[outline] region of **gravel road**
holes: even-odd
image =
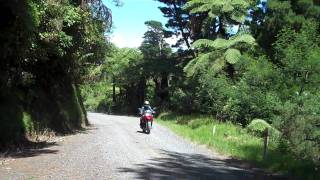
[[[196,145],[185,140],[172,133],[170,130],[155,123],[150,135],[141,133],[138,124],[139,119],[135,117],[117,116],[113,116],[95,113],[88,113],[89,122],[93,125],[87,130],[71,136],[63,137],[63,140],[53,143],[48,143],[37,149],[31,149],[18,153],[11,154],[10,157],[0,158],[0,179],[96,179],[194,179],[226,180],[241,179],[274,179],[274,177],[268,176],[256,170],[246,168],[247,170],[240,168],[242,163],[231,160],[215,153],[202,146]]]

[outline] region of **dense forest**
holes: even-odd
[[[156,0],[163,4],[159,9],[168,20],[166,25],[154,20],[144,22],[148,29],[144,34],[144,40],[139,48],[118,48],[106,38],[111,27],[111,11],[99,0],[23,0],[17,1],[1,0],[0,40],[2,45],[0,52],[0,114],[0,146],[21,141],[26,133],[48,129],[61,133],[71,132],[76,129],[80,129],[89,123],[86,118],[86,111],[95,111],[113,114],[136,114],[139,106],[147,99],[162,112],[172,111],[181,114],[202,114],[209,115],[221,122],[231,122],[245,127],[255,119],[261,119],[277,130],[279,142],[278,147],[281,151],[293,154],[295,158],[309,162],[316,166],[320,165],[320,35],[320,2],[316,0],[230,0],[226,1],[214,0]],[[178,37],[177,43],[171,47],[165,40],[170,37]],[[113,1],[116,5],[120,5],[120,1]]]
[[[79,85],[85,81],[91,67],[104,62],[108,45],[104,35],[111,27],[111,11],[99,0],[86,1],[82,0],[23,0],[19,1],[1,0],[0,40],[2,45],[0,52],[1,61],[0,70],[0,112],[1,116],[0,137],[0,146],[19,143],[23,141],[26,133],[38,132],[48,130],[60,133],[68,133],[81,128],[88,124],[85,111],[80,93]]]
[[[144,40],[138,49],[112,47],[107,53],[105,63],[94,69],[90,75],[93,81],[82,86],[82,92],[87,110],[118,114],[135,114],[145,99],[149,100],[163,112],[170,111],[182,114],[204,114],[213,116],[217,120],[223,122],[228,121],[245,127],[255,119],[263,120],[274,128],[279,139],[278,148],[284,153],[290,152],[298,159],[310,161],[319,165],[320,151],[320,101],[319,97],[320,73],[320,5],[319,1],[307,0],[277,0],[259,1],[232,0],[228,1],[178,0],[158,0],[164,5],[158,8],[168,20],[165,25],[153,20],[145,22],[148,30],[144,35]],[[177,44],[171,47],[164,40],[169,37],[179,37]]]

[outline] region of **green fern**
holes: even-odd
[[[198,72],[206,67],[210,62],[210,56],[213,54],[211,53],[207,53],[199,56],[188,63],[184,70],[187,74],[188,77],[190,77],[196,74],[196,72]]]
[[[220,57],[221,58],[216,59],[212,65],[211,66],[211,70],[215,73],[217,73],[221,71],[225,65],[226,62],[224,58]]]
[[[247,11],[250,7],[250,3],[254,1],[250,0],[252,1],[244,0],[192,0],[188,2],[187,3],[184,8],[191,11],[189,12],[192,13],[203,13],[207,12],[210,18],[214,18],[214,17],[226,15],[226,17],[231,19],[239,23],[243,23],[247,14]]]
[[[194,42],[192,46],[195,48],[200,49],[204,48],[219,49],[226,49],[231,48],[242,43],[250,45],[255,45],[255,38],[248,34],[240,34],[242,35],[238,35],[234,36],[227,40],[226,39],[218,38],[215,40],[204,39],[200,39]]]
[[[184,69],[188,77],[197,74],[201,70],[206,70],[208,69],[216,73],[222,70],[227,63],[231,64],[235,64],[239,61],[241,56],[241,52],[236,48],[244,44],[249,45],[255,45],[255,39],[249,34],[239,34],[228,39],[218,38],[214,40],[204,39],[200,39],[196,41],[192,44],[192,47],[199,50],[203,53],[196,58],[191,61]],[[227,24],[231,23],[236,22],[235,24],[240,24],[244,22],[247,15],[247,11],[250,7],[250,4],[255,1],[251,0],[191,0],[186,3],[184,8],[193,14],[202,13],[207,13],[208,17],[203,22],[211,22],[212,19],[219,17],[219,20],[228,22],[222,22],[222,24]]]
[[[231,48],[229,49],[224,53],[224,57],[227,62],[231,64],[235,64],[239,61],[241,56],[241,52],[240,51],[236,49]]]
[[[214,41],[207,39],[200,39],[196,41],[192,44],[192,47],[199,49],[206,48],[210,48],[214,49],[215,47],[213,46],[214,42]]]
[[[194,67],[198,59],[199,58],[195,58],[191,60],[184,68],[184,72],[186,73],[187,77],[190,77],[194,75],[195,73],[195,69]]]
[[[216,73],[222,70],[226,63],[232,64],[236,64],[240,60],[241,56],[241,51],[235,48],[244,44],[251,45],[255,45],[255,39],[251,35],[247,34],[239,34],[227,40],[225,39],[219,38],[215,40],[203,39],[198,40],[192,44],[193,47],[200,50],[209,51],[209,52],[200,55],[188,63],[184,70],[189,78],[190,77],[196,74],[201,70],[204,70],[207,66],[212,68],[206,68]]]
[[[248,34],[242,34],[240,35],[234,36],[229,39],[228,40],[219,38],[214,41],[213,43],[213,47],[217,49],[226,49],[231,48],[242,43],[252,45],[256,44],[255,43],[255,38]]]

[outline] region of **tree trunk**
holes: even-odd
[[[116,89],[115,84],[115,77],[114,76],[112,77],[113,81],[113,93],[112,97],[113,99],[113,103],[117,102],[116,101],[116,96],[115,87]]]
[[[188,38],[184,32],[183,26],[182,24],[182,20],[180,15],[177,10],[178,9],[175,2],[173,4],[175,12],[175,15],[177,20],[179,24],[179,28],[181,32],[181,34],[188,48],[188,49],[192,51],[192,55],[195,59],[196,56],[194,52],[191,48],[191,46],[189,42]]]
[[[160,87],[160,83],[158,82],[158,78],[156,77],[157,78],[153,78],[154,84],[155,82],[155,87],[154,94],[156,101],[158,99],[159,95]]]
[[[223,22],[221,21],[223,21],[221,16],[220,18],[219,16],[219,31],[218,31],[220,35],[224,38],[226,38],[226,33]]]
[[[227,63],[226,71],[227,71],[229,77],[232,79],[234,78],[234,74],[235,70],[233,65],[229,63]]]
[[[139,83],[138,88],[138,98],[139,96],[138,106],[144,102],[146,93],[146,79],[144,78],[142,78]]]
[[[169,95],[168,86],[169,88],[168,81],[168,77],[167,73],[162,73],[160,81],[156,78],[154,78],[155,86],[155,95],[157,100],[161,107],[165,102],[167,102]]]
[[[190,48],[191,47],[187,37],[186,36],[183,29],[182,20],[180,15],[177,10],[178,9],[175,2],[173,4],[175,12],[176,18],[177,19],[179,24],[179,28],[182,34],[182,36],[188,48],[189,50]]]
[[[161,79],[160,95],[161,103],[162,105],[165,102],[167,102],[169,96],[168,83],[168,75],[165,73],[163,73]]]
[[[78,84],[76,82],[75,84],[76,90],[78,101],[79,99],[80,106],[82,111],[84,115],[84,119],[83,119],[86,126],[90,125],[90,124],[87,117],[87,113],[84,105],[83,100],[80,93],[80,88]]]

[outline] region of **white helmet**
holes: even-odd
[[[145,105],[150,105],[149,101],[145,101],[144,104]]]

